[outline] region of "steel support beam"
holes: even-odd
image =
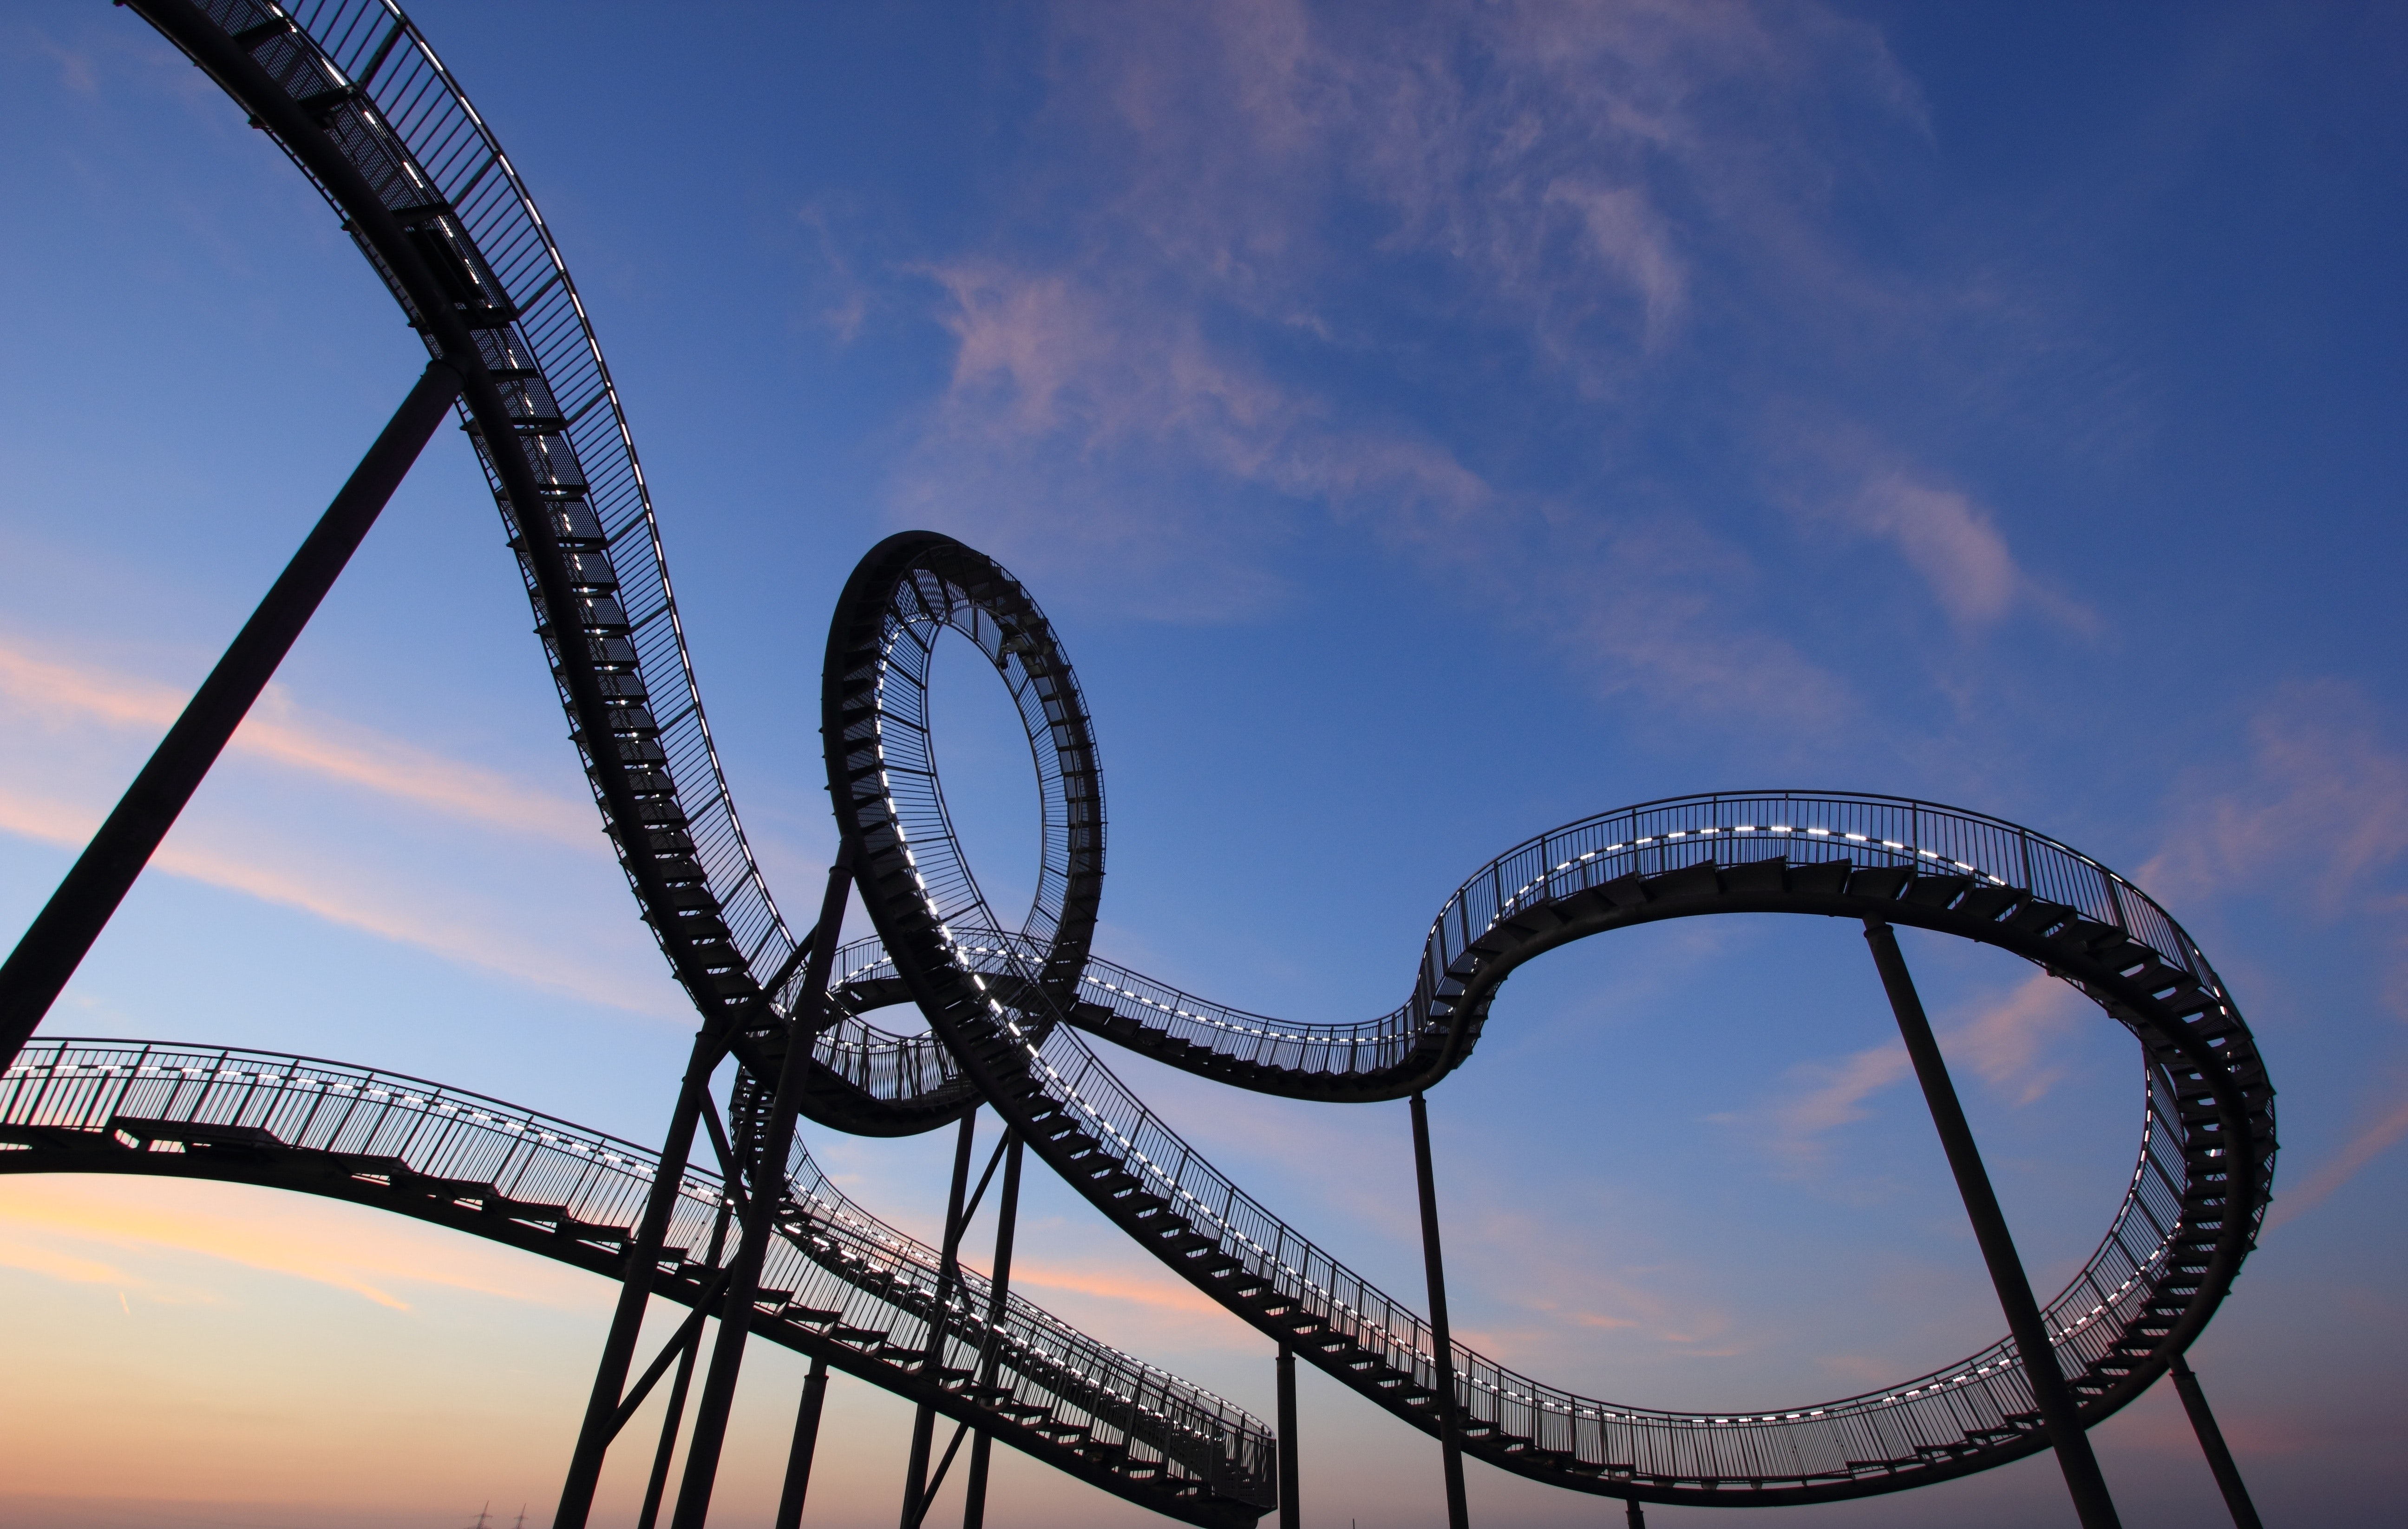
[[[695,1036],[644,1211],[623,1266],[622,1286],[555,1515],[554,1529],[581,1529],[586,1524],[650,1299],[660,1250],[683,1178],[712,1073],[725,1054],[725,1042],[713,1024],[707,1023]],[[681,1386],[690,1379],[681,1368]]]
[[[1446,1505],[1450,1529],[1468,1529],[1469,1518],[1460,1444],[1460,1426],[1444,1281],[1443,1267],[1426,1102],[1418,1089],[1411,1097],[1411,1113],[1435,1364]]]
[[[2052,1442],[2083,1529],[2119,1529],[2119,1520],[2079,1416],[2077,1406],[2059,1368],[2040,1311],[1911,975],[1889,924],[1868,917],[1866,936],[2005,1316],[2036,1405]]]
[[[660,1436],[638,1523],[638,1529],[654,1529],[664,1499],[668,1474],[701,1343],[703,1323],[695,1322],[686,1334],[678,1364],[678,1371],[665,1412]],[[722,1258],[730,1212],[729,1203],[724,1201],[715,1221],[707,1253],[707,1266],[717,1267]]]
[[[1637,1496],[1626,1497],[1626,1522],[1628,1529],[1645,1529],[1645,1518],[1642,1506]]]
[[[2170,1373],[2237,1529],[2261,1529],[2260,1520],[2197,1379],[2183,1354],[2174,1355]]]
[[[1007,1309],[1015,1236],[1023,1156],[1023,1139],[1016,1129],[1007,1129],[1003,1182],[999,1193],[996,1234],[987,1318],[988,1339],[983,1343],[978,1377],[981,1385],[993,1385],[999,1364],[992,1336],[1000,1328]],[[963,1529],[982,1529],[993,1437],[982,1429],[974,1438],[966,1486]]]
[[[775,1529],[798,1529],[809,1486],[827,1381],[827,1368],[824,1359],[814,1356],[803,1387],[788,1464],[775,1521]]]
[[[970,1164],[975,1142],[977,1110],[973,1108],[960,1122],[940,1250],[939,1272],[925,1350],[921,1366],[923,1375],[933,1375],[942,1361],[946,1311],[962,1234]],[[933,1408],[924,1402],[916,1410],[908,1461],[900,1520],[901,1529],[917,1529],[924,1515],[930,1488],[927,1478],[935,1416]]]
[[[696,1324],[681,1342],[676,1374],[664,1414],[654,1459],[648,1479],[646,1492],[638,1521],[638,1529],[655,1529],[703,1335],[701,1324]]]
[[[1300,1529],[1300,1488],[1297,1461],[1298,1446],[1294,1351],[1284,1342],[1278,1347],[1276,1364],[1278,1508],[1280,1529]]]
[[[440,359],[431,362],[0,969],[0,1070],[13,1061],[80,964],[458,396],[463,385],[459,371]]]
[[[815,1041],[825,1007],[825,993],[852,881],[851,850],[846,846],[830,870],[820,916],[809,943],[805,982],[796,1001],[768,1117],[752,1160],[757,1165],[721,1310],[721,1323],[700,1399],[671,1529],[704,1529],[752,1312],[759,1276],[784,1189],[784,1174]]]

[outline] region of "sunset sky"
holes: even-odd
[[[1463,875],[1526,835],[1603,808],[1692,790],[1795,786],[1912,793],[2029,823],[2136,879],[2200,940],[2255,1029],[2278,1092],[2283,1149],[2269,1234],[2192,1358],[2270,1524],[2389,1522],[2408,1477],[2408,701],[2400,444],[2408,409],[2408,9],[2394,6],[1835,4],[498,7],[447,0],[413,10],[539,199],[612,364],[654,496],[718,746],[774,891],[804,923],[834,841],[817,745],[818,661],[837,588],[881,536],[929,525],[996,556],[1030,585],[1064,636],[1097,722],[1112,836],[1099,954],[1226,1003],[1310,1020],[1369,1018],[1404,997],[1430,917]],[[408,386],[424,353],[321,199],[222,95],[128,10],[13,2],[0,19],[0,928],[12,942]],[[656,1143],[694,1022],[609,861],[472,453],[442,430],[43,1030],[277,1048],[405,1071]],[[1697,920],[1587,941],[1517,974],[1469,1064],[1430,1094],[1457,1336],[1543,1379],[1628,1405],[1753,1408],[1844,1396],[1972,1353],[2004,1329],[1861,939],[1821,920]],[[364,1209],[226,1185],[0,1175],[0,1525],[201,1529],[548,1522],[612,1290],[567,1267]],[[2138,1139],[2137,1048],[2077,995],[2007,956],[1910,934],[1905,940],[2035,1284],[2054,1293],[2108,1226]],[[1391,1291],[1422,1291],[1405,1107],[1307,1106],[1231,1092],[1106,1049],[1116,1068],[1263,1202]],[[1270,1414],[1271,1343],[1189,1290],[1039,1169],[1025,1202],[1015,1285],[1088,1331]],[[1305,1377],[1301,1483],[1313,1529],[1441,1524],[1437,1448],[1326,1379]],[[939,748],[973,860],[994,891],[1029,886],[1035,793],[1001,689],[964,663],[939,673]],[[2164,1389],[2096,1431],[2103,1470],[2131,1529],[2220,1522],[2213,1482]],[[807,1524],[894,1522],[910,1419],[900,1403],[838,1379]],[[1925,1492],[1767,1518],[1781,1525],[2072,1524],[2046,1457]],[[767,1525],[802,1362],[766,1346],[749,1360],[714,1522]],[[854,1140],[810,1128],[809,1146],[867,1207],[932,1236],[950,1142]],[[990,1523],[1136,1525],[1142,1512],[1002,1455]],[[1620,1508],[1469,1466],[1482,1525],[1618,1524]],[[630,1521],[645,1449],[617,1451],[597,1523]]]

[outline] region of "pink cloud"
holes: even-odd
[[[1960,492],[1931,487],[1893,470],[1870,481],[1845,514],[1857,528],[1893,541],[1953,618],[1968,625],[1995,621],[2009,612],[2024,579],[1991,516]]]
[[[2268,1227],[2279,1226],[2317,1207],[2384,1153],[2408,1136],[2408,1097],[2401,1097],[2386,1111],[2359,1130],[2336,1154],[2316,1168],[2300,1187],[2277,1197],[2268,1216]]]
[[[2386,738],[2380,707],[2355,686],[2327,679],[2287,688],[2248,722],[2250,759],[2241,779],[2216,786],[2195,782],[2177,797],[2165,846],[2138,874],[2143,884],[2164,900],[2210,896],[2256,885],[2278,869],[2298,879],[2326,915],[2397,909],[2398,898],[2371,888],[2372,879],[2408,854],[2408,756]]]
[[[1959,1089],[1968,1071],[2021,1107],[2039,1101],[2064,1077],[2064,1066],[2048,1056],[2053,1045],[2079,1026],[2089,1002],[2059,979],[2037,970],[2004,995],[1939,1027]],[[1771,1110],[1770,1150],[1795,1172],[1818,1167],[1827,1157],[1828,1134],[1870,1116],[1869,1099],[1913,1078],[1913,1067],[1901,1042],[1886,1041],[1835,1060],[1803,1063],[1788,1070],[1783,1100]]]
[[[1854,1052],[1837,1062],[1809,1062],[1791,1069],[1790,1080],[1797,1091],[1773,1111],[1775,1150],[1796,1164],[1819,1164],[1828,1150],[1821,1138],[1842,1126],[1870,1116],[1864,1101],[1912,1075],[1912,1067],[1903,1045],[1893,1041]]]
[[[1014,1265],[1012,1283],[1077,1293],[1190,1316],[1226,1316],[1219,1303],[1169,1274],[1120,1274],[1090,1268],[1068,1269],[1042,1265]]]
[[[229,742],[229,750],[444,814],[516,833],[592,849],[599,840],[597,819],[591,806],[361,726],[309,713],[280,687],[271,686]],[[173,723],[189,697],[168,686],[97,668],[55,663],[0,642],[0,694],[23,719],[52,729],[80,722],[161,734]]]
[[[1030,234],[918,266],[956,344],[952,379],[894,493],[897,518],[968,533],[1032,577],[1070,579],[1168,619],[1226,619],[1285,593],[1273,550],[1324,514],[1411,558],[1465,606],[1498,612],[1604,680],[1682,710],[1765,710],[1791,730],[1844,725],[1856,708],[1846,684],[1804,659],[1783,635],[1731,620],[1727,575],[1750,568],[1741,549],[1718,548],[1712,580],[1677,561],[1602,589],[1611,541],[1656,539],[1684,515],[1542,504],[1508,493],[1422,422],[1376,417],[1363,396],[1273,364],[1300,339],[1353,365],[1397,342],[1359,318],[1368,264],[1442,262],[1452,272],[1445,321],[1519,331],[1577,394],[1609,398],[1679,340],[1699,279],[1685,250],[1705,231],[1793,264],[1796,218],[1763,215],[1823,177],[1798,171],[1805,137],[1777,125],[1828,93],[1914,120],[1918,107],[1875,31],[1810,7],[1771,12],[1741,4],[1390,8],[1373,21],[1275,0],[1191,11],[1059,11],[1048,124],[1082,146],[1082,196],[1057,205],[1047,181],[1005,223]],[[1958,603],[1995,599],[1964,572],[1985,522],[1968,512],[1958,531],[1916,541],[1925,561],[1953,556]],[[1334,208],[1370,205],[1385,230],[1340,226]],[[1756,105],[1737,119],[1700,105],[1736,90]]]
[[[2002,998],[1952,1027],[1947,1038],[1948,1050],[1970,1062],[1975,1073],[2020,1107],[2039,1101],[2064,1075],[2064,1065],[2045,1059],[2050,1044],[2071,1033],[2094,1007],[2067,982],[2037,970]]]
[[[254,849],[228,851],[199,842],[190,830],[178,830],[164,842],[150,863],[158,870],[247,895],[528,984],[621,1009],[666,1016],[682,1012],[666,986],[630,985],[570,953],[543,950],[509,927],[488,920],[442,916],[394,895],[391,887],[337,865],[317,864],[302,871],[271,865]],[[81,848],[100,823],[102,813],[50,799],[30,796],[0,787],[0,830],[67,848]]]
[[[17,1236],[43,1239],[20,1265],[74,1282],[136,1284],[89,1253],[101,1249],[151,1255],[163,1250],[194,1253],[239,1266],[324,1284],[392,1309],[408,1310],[407,1286],[428,1285],[584,1312],[599,1309],[608,1300],[608,1287],[577,1271],[462,1236],[378,1217],[350,1216],[340,1237],[327,1237],[329,1213],[322,1207],[274,1193],[208,1189],[181,1180],[120,1179],[99,1186],[82,1179],[26,1178],[0,1182],[0,1212]]]

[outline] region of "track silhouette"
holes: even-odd
[[[1027,592],[985,556],[940,536],[908,532],[875,548],[848,582],[831,628],[822,694],[830,790],[878,940],[842,950],[832,987],[839,1022],[812,1035],[805,1114],[840,1130],[891,1136],[931,1129],[987,1102],[1051,1165],[1128,1235],[1232,1312],[1417,1429],[1437,1431],[1441,1393],[1453,1396],[1466,1452],[1568,1489],[1693,1504],[1801,1503],[1896,1490],[1987,1467],[2045,1448],[2020,1354],[2007,1342],[1894,1387],[1823,1403],[1698,1416],[1597,1401],[1523,1377],[1459,1345],[1440,1354],[1421,1315],[1360,1279],[1218,1173],[1115,1079],[1086,1039],[1091,1035],[1237,1087],[1328,1101],[1393,1099],[1436,1084],[1472,1052],[1499,983],[1521,963],[1566,942],[1639,922],[1718,912],[1799,912],[1912,924],[2013,950],[2076,985],[2142,1041],[2143,1143],[2123,1207],[2082,1274],[2047,1307],[2057,1365],[2093,1422],[2143,1392],[2199,1333],[2230,1285],[2266,1208],[2274,1147],[2272,1094],[2246,1027],[2206,958],[2174,922],[2129,882],[2053,840],[1976,812],[1846,793],[1718,793],[1641,805],[1550,831],[1484,865],[1438,911],[1405,1002],[1362,1023],[1298,1024],[1215,1006],[1093,958],[1106,825],[1092,726],[1062,645]],[[796,945],[743,836],[710,734],[634,441],[565,262],[501,148],[412,25],[380,0],[277,7],[265,0],[130,0],[264,125],[323,193],[437,355],[475,356],[462,410],[503,516],[584,769],[642,914],[706,1020],[741,1024],[736,1120],[759,1119],[793,1034]],[[1044,816],[1039,891],[1016,927],[990,910],[947,821],[924,699],[938,641],[972,642],[1012,693],[1037,760]],[[884,1029],[870,1017],[908,1001],[927,1028]]]
[[[495,1240],[616,1279],[631,1230],[659,1164],[652,1150],[512,1105],[401,1075],[278,1053],[163,1043],[42,1037],[27,1047],[0,1081],[0,1171],[143,1174],[250,1183],[354,1202]],[[939,1253],[855,1206],[797,1144],[787,1165],[779,1233],[752,1316],[753,1333],[995,1434],[1038,1458],[1147,1508],[1204,1525],[1250,1523],[1268,1499],[1272,1441],[1267,1429],[1232,1404],[1095,1340],[1015,1294],[996,1307],[985,1278],[968,1268],[939,1279]],[[654,1290],[689,1308],[706,1302],[718,1270],[706,1251],[724,1240],[733,1202],[720,1175],[690,1167],[683,1175]],[[941,1283],[949,1334],[945,1363],[932,1370],[922,1364]],[[961,1379],[987,1357],[995,1362],[994,1384],[968,1386]]]

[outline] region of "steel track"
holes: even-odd
[[[2085,1271],[2048,1307],[2059,1363],[2093,1423],[2141,1393],[2197,1335],[2228,1290],[2266,1208],[2274,1147],[2271,1091],[2240,1013],[2188,936],[2131,883],[2047,837],[1958,808],[1851,793],[1729,793],[1646,804],[1553,831],[1492,861],[1440,908],[1406,1003],[1359,1024],[1301,1024],[1212,1005],[1090,956],[1105,827],[1092,731],[1061,646],[1026,593],[989,561],[948,539],[915,533],[875,550],[848,586],[831,635],[824,722],[843,831],[867,851],[860,886],[882,939],[843,952],[836,992],[844,1021],[815,1038],[808,1113],[824,1124],[871,1135],[921,1132],[989,1101],[1098,1208],[1228,1308],[1416,1427],[1435,1429],[1437,1387],[1454,1388],[1472,1454],[1557,1486],[1671,1503],[1768,1504],[1856,1496],[1966,1474],[2043,1449],[2018,1356],[2005,1343],[1895,1388],[1812,1406],[1701,1416],[1598,1403],[1520,1376],[1459,1345],[1441,1362],[1418,1314],[1355,1277],[1215,1172],[1103,1067],[1087,1032],[1229,1084],[1306,1099],[1391,1099],[1436,1083],[1472,1051],[1499,982],[1520,963],[1567,941],[1643,922],[1724,911],[1810,912],[1914,924],[2013,950],[2076,984],[2141,1039],[2146,1063],[2142,1152],[2124,1206]],[[749,1009],[795,948],[740,830],[709,734],[633,440],[564,262],[501,149],[413,26],[383,0],[280,7],[265,0],[131,0],[251,111],[326,194],[436,352],[469,365],[465,412],[519,559],[582,763],[643,914],[699,1007]],[[1017,929],[994,917],[954,844],[924,724],[928,656],[948,630],[980,646],[1012,690],[1036,755],[1046,818],[1040,892]],[[735,1107],[752,1108],[785,1039],[779,1002],[750,1036]],[[929,1022],[923,1035],[882,1030],[867,1017],[908,998]]]
[[[168,1043],[38,1037],[0,1078],[0,1173],[63,1172],[169,1176],[246,1183],[351,1201],[483,1236],[614,1279],[658,1165],[654,1151],[500,1101],[401,1075],[277,1053]],[[1147,1508],[1215,1529],[1250,1524],[1269,1498],[1272,1442],[1267,1428],[1230,1403],[1094,1339],[1015,1294],[990,1322],[990,1286],[974,1269],[939,1275],[940,1252],[878,1220],[843,1194],[798,1144],[786,1168],[786,1204],[751,1315],[753,1334],[976,1426],[1051,1465]],[[731,1206],[721,1176],[690,1166],[681,1178],[653,1293],[691,1308],[713,1288],[712,1226]],[[942,1286],[949,1342],[941,1365],[925,1365],[927,1329]],[[971,1386],[963,1378],[991,1354],[994,1383]]]

